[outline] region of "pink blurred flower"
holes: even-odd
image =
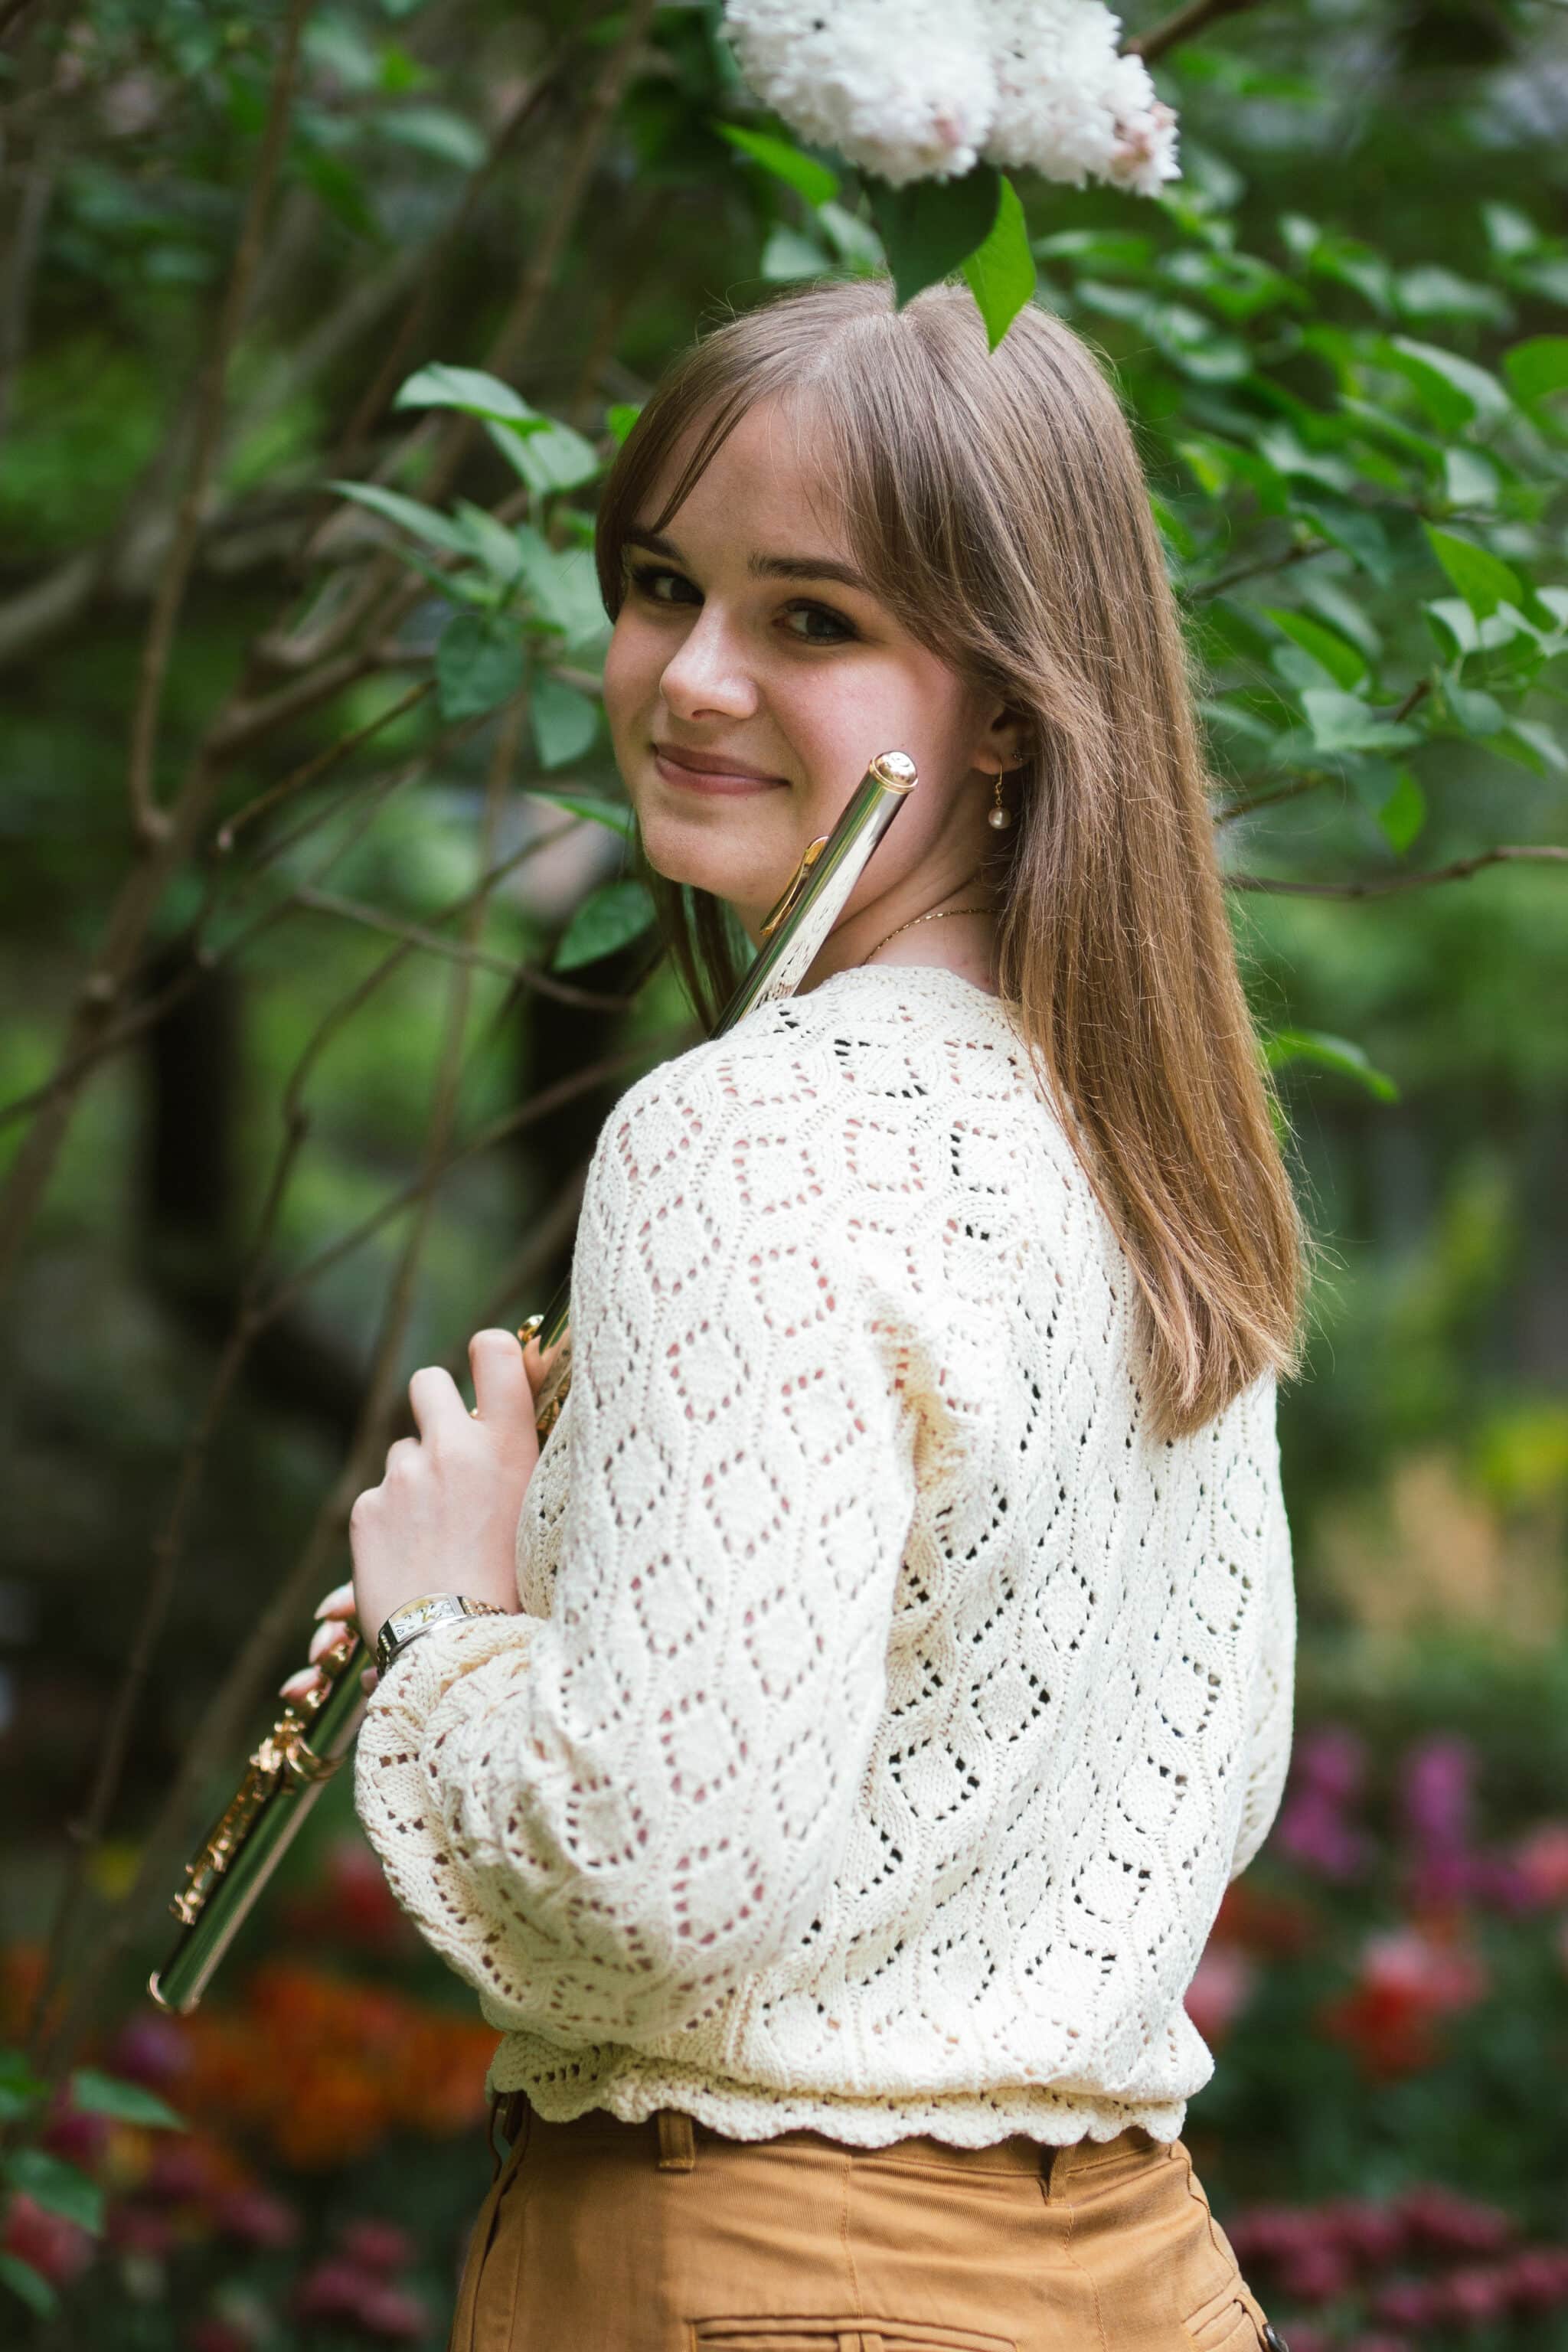
[[[429,2312],[417,2298],[373,2276],[351,2262],[338,2257],[321,2262],[300,2281],[292,2301],[293,2316],[301,2321],[338,2326],[381,2341],[415,2341],[429,2325]]]
[[[1222,2042],[1248,2001],[1257,1976],[1256,1963],[1242,1950],[1233,1944],[1216,1942],[1210,1937],[1183,2003],[1194,2025],[1212,2047]]]
[[[1317,1727],[1297,1741],[1287,1791],[1272,1835],[1272,1843],[1314,1874],[1338,1881],[1361,1876],[1370,1861],[1373,1846],[1365,1832],[1347,1819],[1347,1811],[1361,1794],[1365,1775],[1366,1748],[1362,1737],[1348,1727],[1331,1723]]]
[[[1380,2269],[1397,2260],[1405,2250],[1407,2235],[1405,2221],[1396,2207],[1361,2198],[1345,2197],[1326,2200],[1316,2209],[1320,2223],[1334,2242],[1366,2269]]]
[[[121,2030],[110,2050],[108,2063],[110,2073],[164,2091],[184,2073],[191,2062],[191,2048],[186,2030],[170,2019],[153,2015],[134,2018]]]
[[[1372,2290],[1368,2298],[1369,2310],[1373,2317],[1418,2332],[1429,2326],[1435,2319],[1434,2292],[1436,2283],[1427,2280],[1398,2279],[1383,2282]]]
[[[1293,2299],[1314,2305],[1334,2302],[1354,2283],[1353,2264],[1344,2250],[1325,2236],[1300,2245],[1279,2259],[1275,2272],[1281,2293]]]
[[[1474,2265],[1456,2269],[1442,2279],[1433,2282],[1436,2292],[1436,2315],[1439,2321],[1451,2320],[1461,2326],[1489,2325],[1507,2316],[1511,2300],[1506,2271],[1500,2266]]]
[[[1515,1843],[1511,1858],[1534,1900],[1542,1907],[1568,1900],[1568,1821],[1553,1820],[1537,1825]]]
[[[186,2339],[188,2352],[254,2352],[256,2336],[229,2318],[212,2315],[196,2320],[188,2333]]]
[[[1344,2348],[1344,2352],[1415,2352],[1412,2341],[1408,2336],[1374,2331],[1361,2334],[1350,2338]]]
[[[273,2250],[287,2246],[298,2237],[300,2226],[298,2212],[280,2199],[259,2187],[234,2190],[217,2199],[211,2209],[214,2225],[221,2235],[257,2248]]]
[[[402,2271],[414,2261],[416,2250],[409,2234],[395,2224],[380,2219],[368,2217],[346,2222],[338,2234],[337,2246],[342,2259],[367,2272],[379,2275]]]
[[[1511,2253],[1504,2266],[1510,2298],[1515,2307],[1523,2312],[1547,2310],[1568,2303],[1568,2247],[1523,2247]]]
[[[1440,2254],[1490,2253],[1505,2246],[1514,2234],[1515,2223],[1505,2210],[1467,2198],[1438,2183],[1419,2183],[1402,2191],[1396,2201],[1415,2241]]]
[[[95,2252],[95,2240],[86,2230],[57,2214],[47,2211],[24,2192],[12,2196],[0,2239],[0,2249],[30,2266],[53,2285],[67,2284],[90,2264]]]
[[[106,2147],[110,2132],[110,2120],[102,2115],[77,2110],[61,2101],[51,2115],[41,2136],[41,2144],[48,2152],[92,2173]]]
[[[168,2214],[129,2202],[111,2205],[107,2218],[106,2235],[117,2251],[162,2260],[167,2258],[176,2243],[178,2234]]]

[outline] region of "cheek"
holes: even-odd
[[[631,719],[645,691],[648,664],[646,648],[638,646],[638,632],[624,610],[614,627],[605,659],[603,672],[603,697],[606,718],[613,736]]]

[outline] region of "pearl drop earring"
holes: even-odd
[[[987,823],[993,828],[999,831],[1009,828],[1014,824],[1014,813],[1004,804],[1002,797],[1002,778],[1007,768],[1004,765],[999,767],[994,775],[994,803],[987,813]]]

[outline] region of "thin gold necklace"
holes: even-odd
[[[948,909],[941,909],[912,919],[898,927],[878,941],[863,961],[868,963],[887,944],[903,931],[919,923],[952,916],[974,914],[988,914],[993,910],[983,906]]]

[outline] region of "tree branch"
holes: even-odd
[[[1187,4],[1151,28],[1123,44],[1121,53],[1140,55],[1147,65],[1152,63],[1169,50],[1206,29],[1210,24],[1219,19],[1246,12],[1258,4],[1258,0],[1187,0]]]
[[[1336,883],[1300,882],[1246,874],[1229,874],[1222,877],[1226,887],[1245,891],[1352,899],[1367,898],[1465,878],[1490,866],[1506,862],[1568,863],[1568,845],[1500,845],[1437,869]]]
[[[221,435],[229,366],[246,313],[291,114],[298,54],[310,0],[289,0],[259,151],[198,404],[192,455],[143,647],[132,723],[128,790],[135,831],[142,840],[161,839],[169,820],[154,801],[154,765],[158,721],[176,620],[182,604],[200,530],[205,496]]]

